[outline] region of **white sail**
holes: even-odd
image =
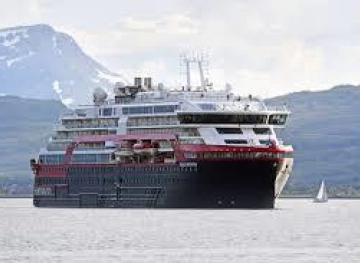
[[[327,197],[326,187],[324,181],[322,181],[319,191],[314,201],[317,202],[327,202],[328,198]]]

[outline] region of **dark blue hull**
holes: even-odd
[[[35,183],[34,205],[38,207],[110,207],[133,208],[259,208],[273,208],[275,196],[274,191],[278,160],[237,160],[235,161],[204,161],[195,163],[170,164],[135,166],[119,166],[87,167],[75,165],[69,167],[65,178],[47,178],[45,182],[39,177]]]

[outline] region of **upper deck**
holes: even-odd
[[[199,63],[201,86],[192,86],[190,82],[190,75],[186,86],[166,87],[161,83],[153,85],[151,78],[135,78],[133,85],[125,86],[117,83],[114,88],[114,98],[107,98],[107,93],[99,88],[94,90],[92,105],[83,105],[61,116],[60,121],[54,128],[54,133],[47,146],[47,150],[56,151],[64,151],[69,141],[78,136],[121,135],[163,133],[173,133],[178,135],[181,142],[186,142],[195,144],[218,145],[267,145],[272,141],[282,145],[282,140],[278,139],[275,132],[275,128],[284,128],[290,111],[283,105],[275,107],[268,107],[264,101],[251,95],[245,96],[237,96],[228,84],[222,89],[214,89],[211,83],[202,76],[201,63]],[[81,146],[77,149],[103,150],[104,145],[97,143]]]

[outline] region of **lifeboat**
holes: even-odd
[[[138,142],[134,144],[132,148],[134,152],[134,153],[138,154],[155,155],[159,147],[158,146],[159,144],[155,142]]]
[[[114,152],[115,156],[123,157],[132,156],[134,155],[134,152],[132,148],[129,144],[128,142],[123,142],[118,146],[118,150]]]

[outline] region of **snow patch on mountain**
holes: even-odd
[[[29,37],[28,33],[26,29],[20,29],[18,30],[5,30],[1,31],[0,29],[0,37],[3,37],[4,39],[1,44],[4,46],[9,47],[14,45],[20,42],[22,39],[27,38]]]
[[[113,73],[84,53],[72,37],[64,33],[55,31],[50,25],[39,24],[41,25],[25,26],[17,27],[0,30],[0,74],[1,92],[12,95],[31,98],[46,99],[60,99],[64,104],[74,106],[78,104],[89,104],[93,102],[92,94],[95,88],[99,87],[107,91],[110,98],[115,84],[116,83],[127,83],[121,75]]]
[[[74,99],[70,98],[65,98],[67,99],[61,99],[62,103],[68,107],[68,108],[72,108],[72,107],[74,104],[75,103]]]
[[[5,39],[5,41],[1,44],[4,46],[11,46],[17,43],[21,40],[21,37],[17,35],[14,37],[9,39]]]
[[[28,55],[22,56],[16,58],[10,59],[6,61],[7,66],[10,67],[15,63],[20,61],[24,59],[26,59],[34,55],[35,53],[31,51],[30,51]]]
[[[72,107],[74,103],[75,102],[73,98],[64,98],[63,95],[63,91],[60,87],[60,82],[57,80],[56,80],[52,82],[53,89],[59,96],[59,97],[63,104],[67,106],[68,107]]]
[[[29,37],[27,32],[27,28],[24,28],[20,27],[18,28],[13,28],[0,30],[0,37],[5,37],[10,34],[20,34],[24,36],[25,37]]]
[[[60,87],[59,81],[55,80],[57,81],[53,81],[53,89],[54,89],[56,93],[61,94],[62,93],[62,89]]]

